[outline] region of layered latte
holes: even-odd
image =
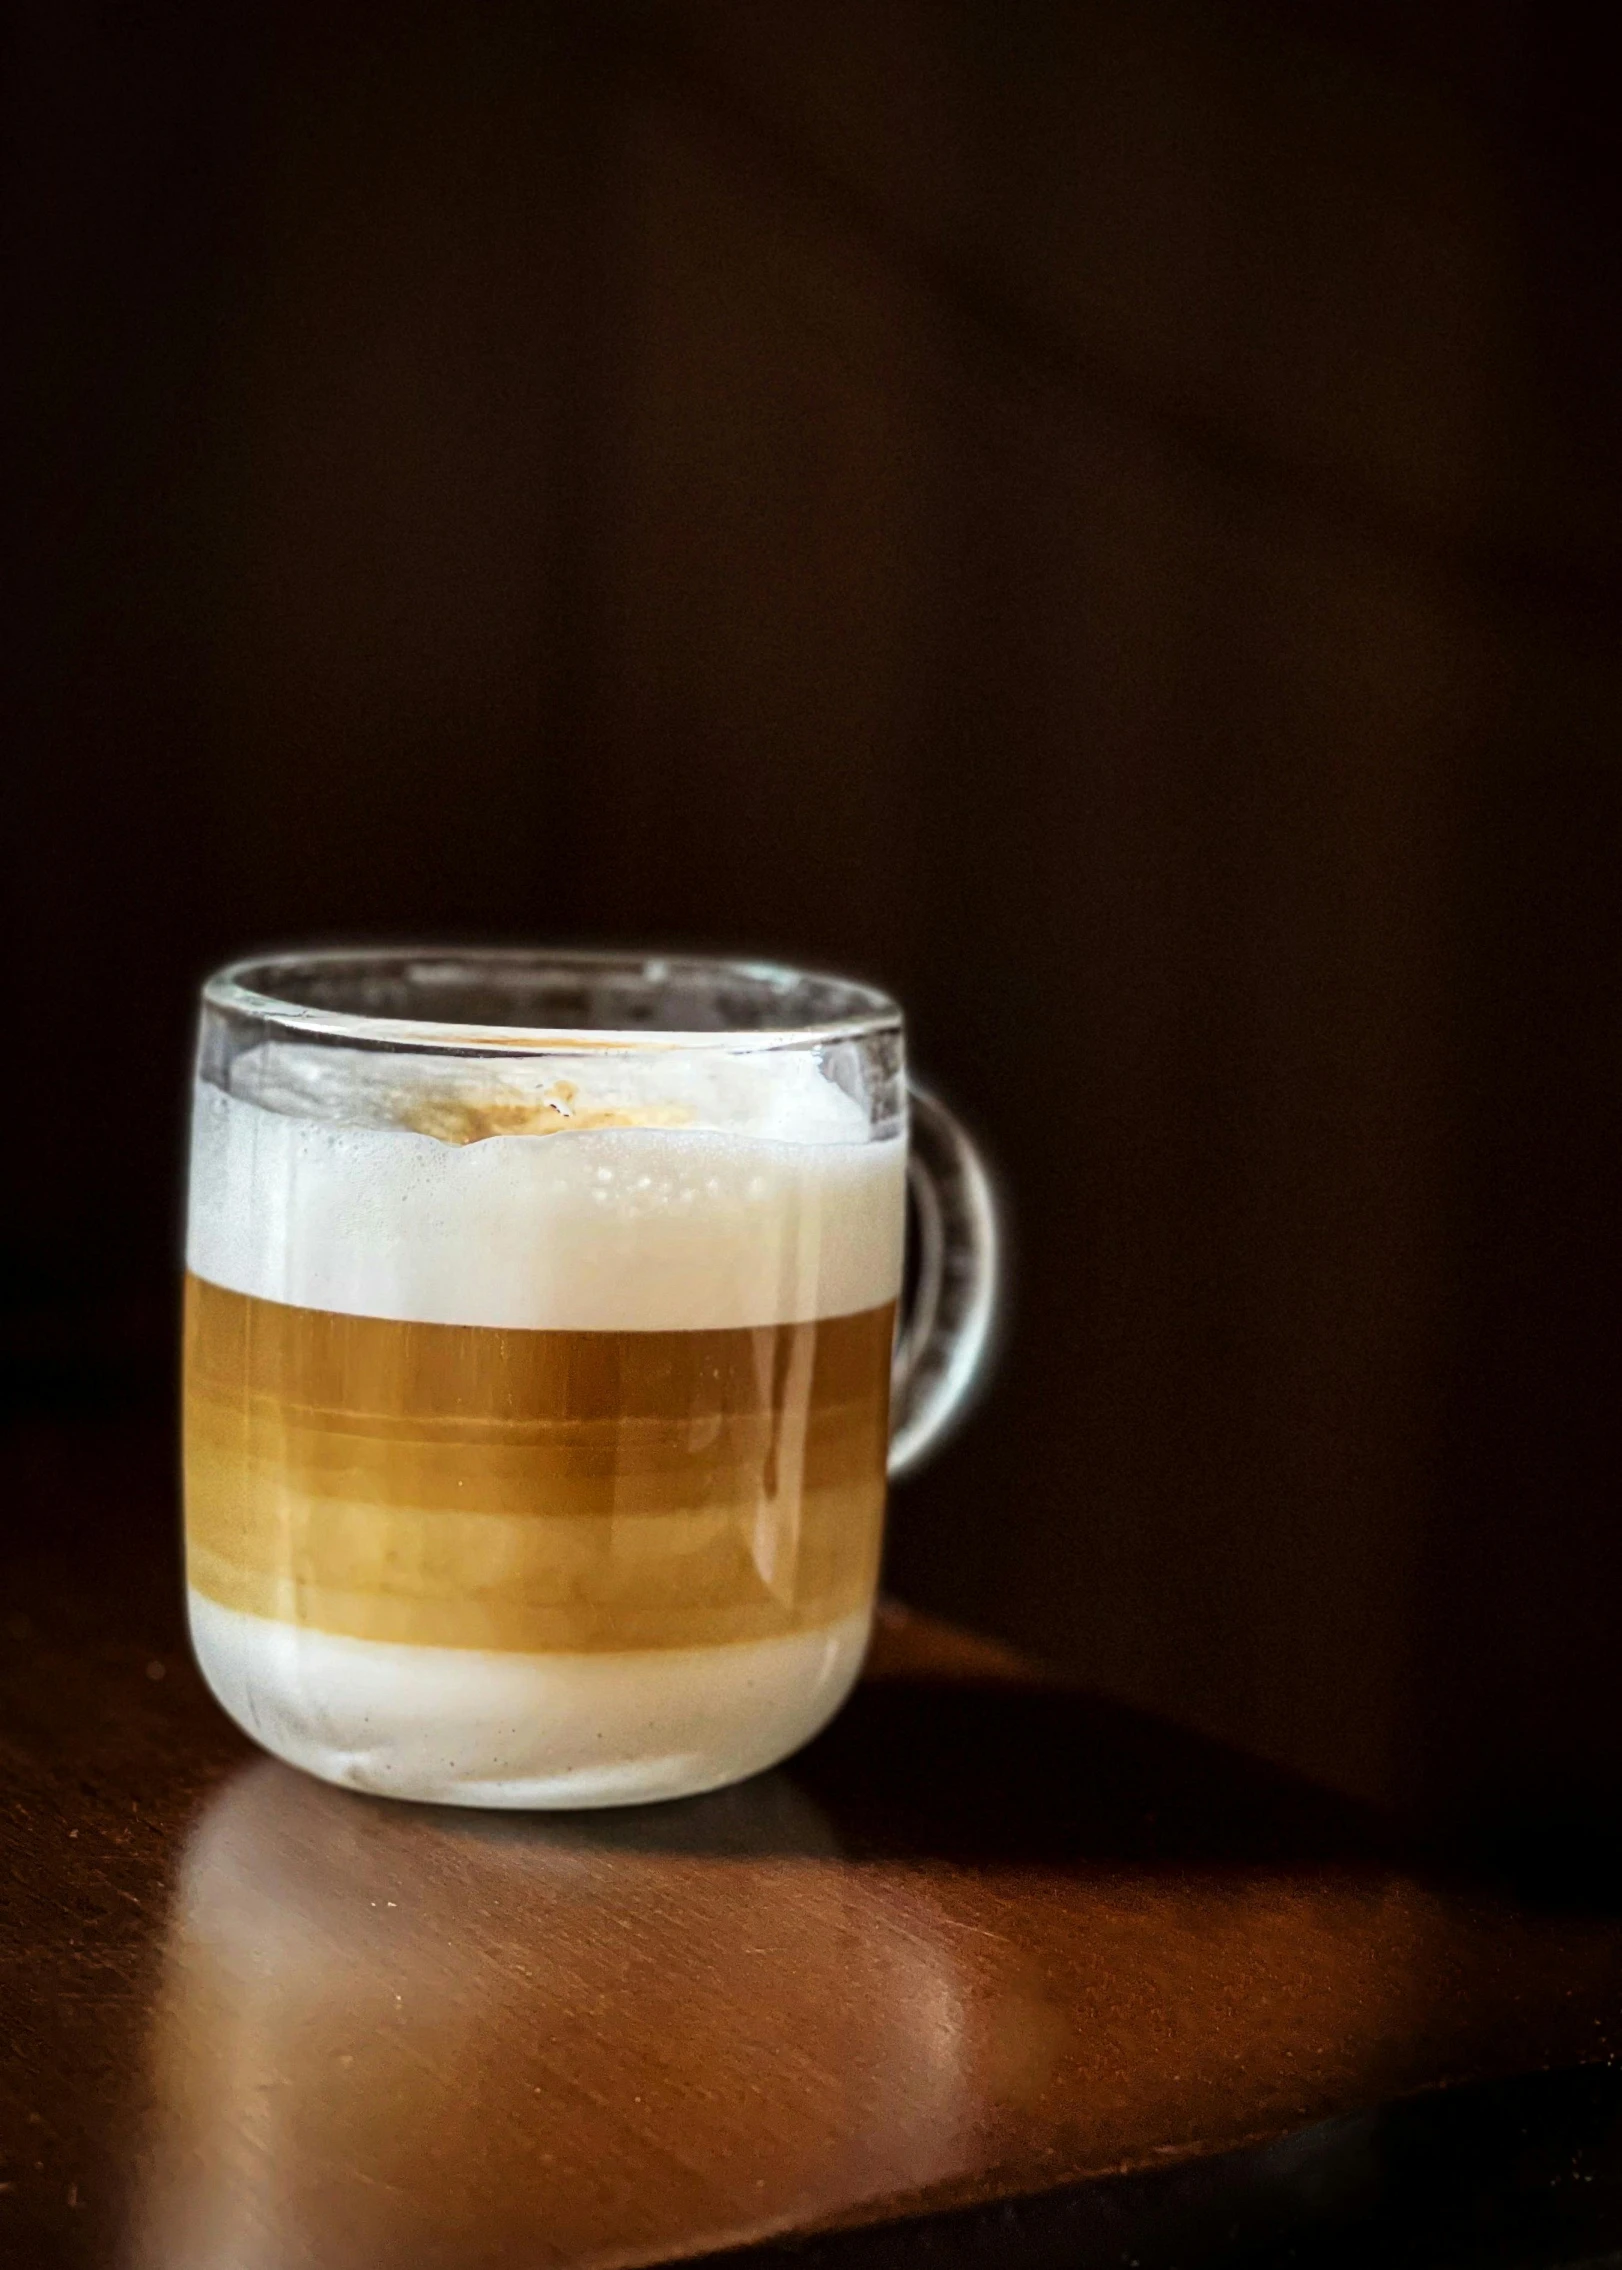
[[[234,1066],[230,1089],[200,1081],[194,1119],[186,1327],[186,1519],[191,1621],[198,1658],[221,1703],[269,1748],[331,1780],[405,1796],[510,1806],[611,1804],[715,1787],[784,1756],[833,1713],[852,1684],[866,1643],[883,1518],[891,1349],[902,1252],[904,1143],[870,1139],[865,1112],[806,1052],[698,1059],[605,1051],[538,1085],[420,1058],[306,1051],[275,1043]]]

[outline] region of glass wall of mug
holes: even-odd
[[[266,1748],[333,1781],[404,1796],[496,1805],[604,1805],[713,1788],[777,1760],[808,1738],[844,1700],[865,1650],[878,1573],[905,1220],[907,1097],[899,1010],[871,989],[762,966],[585,955],[353,953],[238,966],[206,987],[194,1103],[185,1331],[186,1552],[193,1645],[219,1701]]]

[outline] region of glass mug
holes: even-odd
[[[877,1584],[886,1477],[916,1466],[960,1413],[987,1355],[996,1301],[996,1216],[984,1167],[944,1107],[906,1084],[900,1010],[871,988],[766,965],[569,952],[363,950],[270,958],[225,969],[204,987],[189,1182],[184,1387],[186,1550],[192,1645],[219,1703],[268,1750],[332,1782],[407,1798],[506,1808],[598,1806],[690,1795],[767,1768],[809,1739],[844,1702],[863,1661]],[[919,1234],[910,1312],[898,1332],[908,1184]]]

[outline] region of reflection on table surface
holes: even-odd
[[[264,1761],[242,1770],[220,1793],[194,1832],[173,1912],[154,2038],[157,2115],[134,2258],[155,2270],[248,2265],[620,2260],[694,2230],[735,2237],[818,2216],[897,2183],[924,2189],[963,2164],[970,2122],[963,2061],[964,2007],[948,1929],[930,1900],[838,1866],[838,1842],[820,1809],[779,1775],[657,1815],[613,1815],[541,1820],[383,1807]]]
[[[1005,2196],[1289,2133],[1438,2081],[1604,2054],[1622,2002],[1609,1923],[1519,1912],[1483,1893],[1420,1876],[1305,1802],[1295,1812],[1256,1770],[1081,1696],[1034,1683],[871,1677],[832,1731],[791,1767],[711,1797],[617,1813],[523,1818],[389,1804],[328,1788],[263,1759],[235,1768],[190,1827],[178,1873],[149,2035],[148,2113],[126,2258],[133,2270],[648,2264],[788,2230]]]

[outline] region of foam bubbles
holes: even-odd
[[[743,1053],[608,1049],[471,1059],[404,1051],[369,1051],[271,1041],[244,1053],[232,1064],[231,1093],[287,1115],[351,1127],[412,1128],[458,1144],[506,1133],[574,1131],[616,1124],[744,1134],[795,1143],[864,1142],[869,1134],[865,1107],[829,1077],[813,1051],[790,1050]]]
[[[869,1308],[896,1297],[901,1278],[905,1145],[899,1140],[868,1141],[865,1111],[804,1052],[736,1057],[633,1055],[570,1063],[562,1083],[556,1057],[497,1067],[274,1044],[237,1061],[231,1094],[200,1080],[194,1110],[188,1263],[195,1273],[232,1291],[328,1311],[411,1321],[540,1329],[696,1329],[797,1322]],[[424,1114],[448,1114],[449,1136],[418,1131]],[[532,1123],[555,1132],[500,1132]]]

